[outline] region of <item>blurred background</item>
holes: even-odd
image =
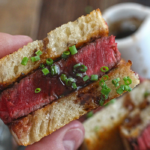
[[[150,6],[150,0],[0,0],[0,32],[3,32],[15,35],[18,34],[27,35],[33,38],[33,40],[37,39],[41,40],[42,39],[46,36],[48,32],[54,29],[62,24],[66,23],[69,21],[73,21],[75,20],[82,15],[85,15],[94,9],[99,8],[103,12],[108,8],[112,6],[120,3],[131,2],[138,3],[146,6]],[[1,121],[0,122],[0,150],[18,150],[18,149],[22,150],[25,148],[23,147],[18,147],[13,140],[10,135],[9,131],[8,131],[6,125],[5,127]]]

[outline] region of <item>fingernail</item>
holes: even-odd
[[[79,147],[82,142],[83,138],[83,131],[81,129],[77,128],[75,129],[71,129],[67,131],[63,139],[63,143],[65,150],[75,150]]]

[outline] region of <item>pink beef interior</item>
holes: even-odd
[[[35,72],[24,78],[18,83],[15,83],[13,87],[6,90],[1,93],[0,98],[0,118],[7,124],[16,119],[26,115],[42,107],[47,104],[51,103],[53,100],[57,100],[61,95],[66,95],[72,92],[74,90],[63,85],[60,79],[60,74],[65,73],[69,77],[76,77],[73,71],[73,66],[78,63],[84,64],[88,69],[84,75],[92,76],[91,75],[96,73],[100,77],[105,74],[99,69],[105,65],[111,69],[120,61],[120,53],[117,48],[117,44],[115,43],[115,39],[114,35],[109,37],[104,37],[97,40],[89,44],[78,50],[77,54],[71,56],[66,60],[61,59],[60,61],[54,63],[59,69],[59,74],[56,76],[52,76],[49,74],[45,76],[40,69],[36,70]],[[77,86],[85,86],[85,82],[80,78],[78,77],[76,82]],[[36,93],[34,92],[36,88],[41,88],[41,93]],[[49,70],[50,68],[48,65],[47,67]]]
[[[133,150],[149,150],[150,148],[150,125],[148,125],[143,131],[139,137],[137,139],[131,140],[131,143]]]

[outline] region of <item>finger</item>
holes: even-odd
[[[9,54],[17,50],[25,45],[30,42],[32,42],[32,39],[30,37],[21,35],[12,35],[4,33],[0,33],[0,58],[4,57],[4,56]]]
[[[45,150],[75,150],[79,147],[83,140],[84,136],[84,129],[83,125],[79,122],[78,121],[74,121],[69,124],[65,126],[48,136],[44,138],[40,141],[32,145],[27,147],[26,150],[38,150],[36,149]]]

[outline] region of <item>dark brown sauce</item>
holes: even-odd
[[[113,35],[116,36],[116,39],[121,39],[129,36],[133,34],[137,31],[141,24],[142,24],[143,20],[137,19],[139,18],[132,17],[130,18],[128,18],[117,21],[113,23],[110,23],[109,26],[109,35]]]
[[[125,97],[124,106],[126,108],[130,111],[132,111],[135,107],[134,103],[132,101],[131,97],[129,93],[127,93]]]
[[[131,128],[135,127],[142,122],[141,117],[140,119],[140,114],[139,113],[137,114],[132,118],[126,118],[124,122],[124,126],[127,128]]]

